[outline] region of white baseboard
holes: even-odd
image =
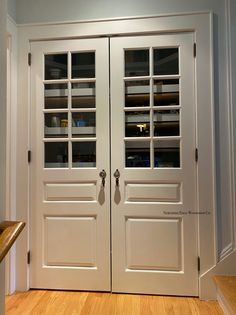
[[[220,290],[217,290],[217,300],[225,315],[235,315],[235,314],[230,307],[227,302],[225,298],[222,294]]]
[[[232,252],[226,257],[202,275],[200,276],[199,283],[199,295],[200,299],[205,300],[216,300],[217,298],[217,292],[216,287],[213,280],[213,276],[216,275],[236,275],[236,250],[235,248],[233,252]]]

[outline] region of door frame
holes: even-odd
[[[29,182],[30,168],[27,157],[30,149],[30,69],[28,62],[28,54],[30,50],[30,42],[45,40],[50,40],[121,36],[192,32],[197,46],[195,62],[196,138],[197,147],[199,152],[197,166],[197,208],[199,212],[209,211],[211,215],[198,215],[198,244],[199,256],[201,260],[199,278],[199,296],[204,299],[204,289],[209,283],[201,281],[205,273],[217,263],[216,213],[215,154],[214,108],[213,69],[213,14],[209,12],[178,14],[146,17],[142,17],[62,23],[31,24],[19,26],[18,40],[19,44],[18,59],[18,114],[17,137],[17,191],[16,195],[17,213],[17,218],[26,222],[27,226],[17,245],[16,266],[16,290],[29,290],[29,270],[27,262],[27,253],[29,249],[30,211],[30,186]],[[35,157],[33,151],[31,159]],[[31,61],[34,62],[34,56]]]

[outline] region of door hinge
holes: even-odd
[[[30,264],[31,262],[31,253],[29,250],[27,253],[27,264]]]
[[[31,161],[31,155],[32,155],[30,150],[28,150],[28,163],[32,162]]]
[[[196,57],[196,43],[194,43],[193,48],[193,53],[195,59]]]
[[[199,273],[200,271],[200,257],[198,255],[197,262],[197,267]]]
[[[195,151],[195,161],[198,162],[198,148],[196,148]]]
[[[32,54],[30,53],[28,53],[28,65],[31,66],[32,60]]]

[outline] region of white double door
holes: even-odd
[[[193,55],[193,39],[191,34],[111,38],[104,38],[31,43],[32,60],[31,73],[31,109],[32,113],[31,140],[32,160],[31,165],[31,220],[30,247],[32,260],[30,267],[30,288],[85,290],[180,295],[198,295],[197,246],[197,218],[194,214],[196,181],[195,168],[194,60]]]

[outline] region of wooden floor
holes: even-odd
[[[197,298],[168,297],[158,296],[138,295],[83,292],[44,291],[33,290],[25,293],[17,293],[6,298],[6,315],[26,315],[30,314],[35,315],[91,315],[173,315],[224,315],[216,301],[201,301]]]
[[[218,289],[223,296],[225,301],[230,309],[232,314],[236,314],[236,276],[215,276],[214,279]]]

